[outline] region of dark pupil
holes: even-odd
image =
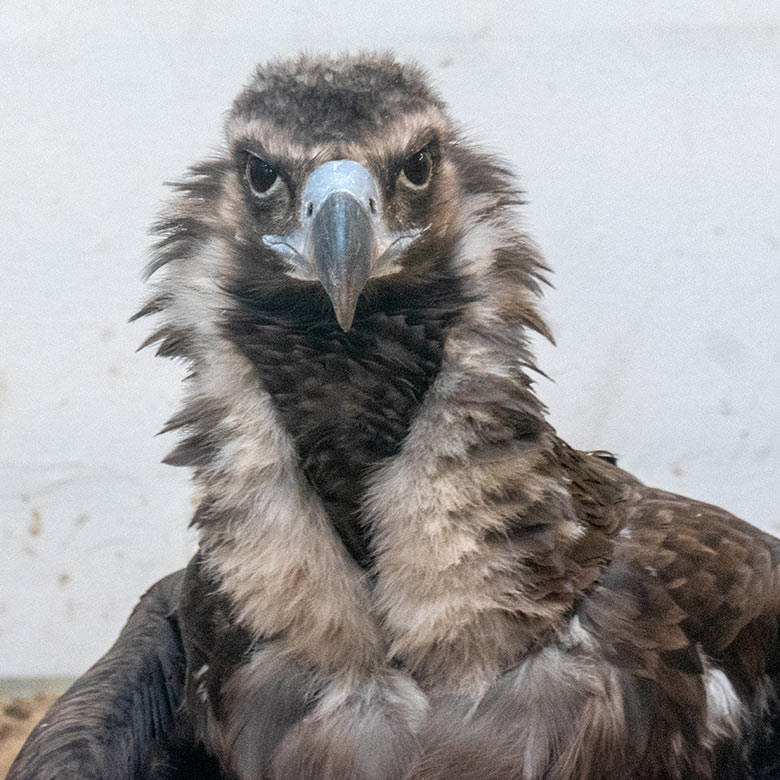
[[[419,186],[425,184],[429,177],[431,169],[431,163],[430,156],[427,150],[421,150],[409,157],[404,164],[403,171],[407,179],[413,184]]]
[[[276,169],[264,160],[251,154],[247,161],[247,165],[246,170],[248,179],[253,190],[257,193],[262,193],[267,191],[273,185],[277,178],[277,173]]]

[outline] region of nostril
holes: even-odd
[[[374,199],[375,198],[369,198],[369,207],[372,214],[376,214],[376,203]]]
[[[307,205],[306,210],[306,216],[311,217],[314,209],[313,202],[309,202]]]

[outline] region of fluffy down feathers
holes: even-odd
[[[544,780],[770,778],[780,769],[776,736],[780,543],[719,509],[648,488],[606,458],[570,449],[548,424],[532,388],[528,330],[548,333],[534,306],[545,269],[531,241],[515,225],[520,196],[505,166],[466,142],[419,70],[380,55],[333,60],[302,58],[261,67],[236,101],[226,123],[226,149],[193,169],[156,229],[155,292],[142,313],[161,317],[152,339],[161,355],[183,358],[191,369],[184,409],[168,423],[183,436],[168,462],[191,466],[199,498],[200,552],[183,575],[156,651],[141,650],[135,666],[175,671],[148,678],[153,707],[172,689],[155,729],[146,728],[125,734],[131,757],[159,755],[168,734],[175,734],[177,756],[212,756],[212,777],[285,778]],[[309,197],[312,173],[337,160],[351,160],[370,173],[373,193],[360,218],[404,248],[373,254],[347,331],[329,278],[311,276],[341,259],[319,258],[307,221],[321,203]],[[10,777],[49,777],[33,771],[30,746]],[[112,654],[148,647],[128,628]],[[130,673],[113,685],[133,689],[141,683]],[[76,692],[57,707],[83,706]],[[113,734],[123,726],[90,726]]]

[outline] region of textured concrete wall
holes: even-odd
[[[257,60],[307,49],[331,51],[389,47],[423,62],[470,133],[510,159],[528,190],[527,224],[557,274],[544,306],[559,346],[539,345],[540,365],[556,382],[540,380],[539,389],[560,432],[577,446],[610,448],[645,481],[721,504],[769,530],[780,531],[780,10],[776,1],[646,2],[624,0],[560,3],[433,0],[427,3],[291,2],[41,3],[6,1],[0,7],[0,236],[0,675],[80,672],[109,644],[141,590],[186,561],[194,543],[186,530],[191,508],[186,474],[158,464],[173,440],[153,435],[176,405],[182,369],[134,352],[149,326],[125,324],[144,294],[139,278],[148,242],[145,231],[165,196],[161,182],[174,178],[219,141],[221,115]]]

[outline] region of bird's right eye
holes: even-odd
[[[255,195],[262,195],[268,192],[278,179],[278,173],[275,167],[266,161],[252,154],[248,154],[246,163],[245,174],[251,189]]]

